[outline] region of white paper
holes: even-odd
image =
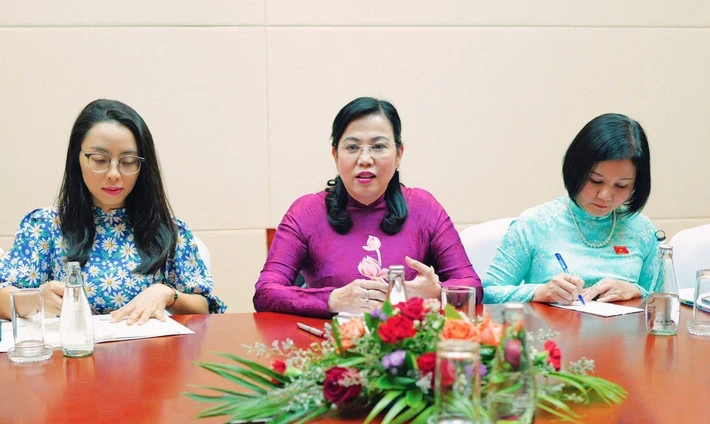
[[[168,317],[164,323],[155,318],[151,318],[143,325],[134,324],[129,326],[125,319],[116,323],[110,323],[111,315],[94,315],[94,331],[96,343],[166,336],[172,335],[193,334],[193,331]],[[47,318],[45,322],[45,344],[56,348],[60,347],[59,324],[59,318]],[[0,352],[6,352],[14,346],[11,322],[2,322],[2,339],[0,343]]]
[[[574,301],[570,306],[555,304],[550,304],[552,306],[560,308],[573,310],[605,317],[615,316],[639,312],[643,312],[643,309],[610,303],[591,301],[587,301],[585,306],[579,301]]]

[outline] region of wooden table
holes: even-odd
[[[193,422],[192,417],[207,406],[181,395],[192,384],[226,386],[225,381],[194,365],[193,361],[220,361],[212,352],[246,353],[240,345],[290,338],[303,347],[320,339],[295,328],[297,321],[322,328],[323,320],[270,313],[203,315],[176,316],[175,319],[193,330],[197,334],[99,344],[91,358],[65,359],[58,350],[46,363],[21,366],[11,363],[6,354],[0,354],[0,423],[178,423]],[[592,404],[575,408],[585,423],[710,423],[710,340],[690,336],[685,325],[691,314],[689,307],[682,307],[681,328],[677,337],[646,336],[643,314],[603,318],[533,303],[527,306],[533,327],[547,327],[560,333],[556,339],[562,350],[564,363],[585,356],[596,361],[596,374],[621,384],[631,395],[621,406],[608,407],[602,404]],[[555,423],[549,415],[539,414],[536,423]],[[500,313],[500,306],[490,305],[485,307],[497,319]],[[362,420],[340,421],[331,416],[318,422],[358,422]],[[640,300],[625,303],[631,306],[640,306]],[[210,419],[200,423],[216,423],[224,420]]]

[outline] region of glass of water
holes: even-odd
[[[706,336],[710,337],[710,269],[697,270],[696,277],[696,282],[693,303],[692,319],[687,324],[689,333],[700,336]]]
[[[42,292],[39,288],[17,289],[10,293],[11,314],[13,333],[15,344],[8,352],[8,356],[12,361],[20,363],[42,361],[52,357],[53,349],[45,344],[44,339],[45,335],[44,308]]]
[[[436,412],[428,422],[455,424],[474,424],[479,422],[480,412],[480,380],[479,376],[480,352],[479,344],[473,341],[457,340],[441,340],[437,347],[435,391],[435,408]]]

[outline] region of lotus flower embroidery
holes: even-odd
[[[387,278],[388,268],[382,268],[381,255],[380,251],[381,243],[379,239],[375,236],[369,235],[366,246],[362,246],[364,250],[377,252],[377,260],[369,256],[365,256],[358,266],[358,270],[360,274],[370,279],[374,280],[378,278]]]

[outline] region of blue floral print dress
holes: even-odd
[[[125,207],[107,212],[94,206],[94,222],[96,226],[96,235],[89,258],[82,268],[88,300],[94,314],[105,314],[121,308],[152,284],[166,284],[183,293],[200,294],[207,299],[210,313],[223,313],[226,309],[224,303],[212,293],[213,285],[212,277],[201,259],[193,235],[182,220],[174,218],[178,231],[177,243],[173,257],[168,260],[164,268],[152,274],[136,274],[132,272],[140,263],[140,257],[135,244],[133,230],[127,219]],[[53,280],[63,280],[65,273],[64,265],[67,259],[57,208],[43,208],[29,212],[21,222],[11,249],[0,255],[0,289],[13,285],[19,288],[36,287],[45,282]]]

